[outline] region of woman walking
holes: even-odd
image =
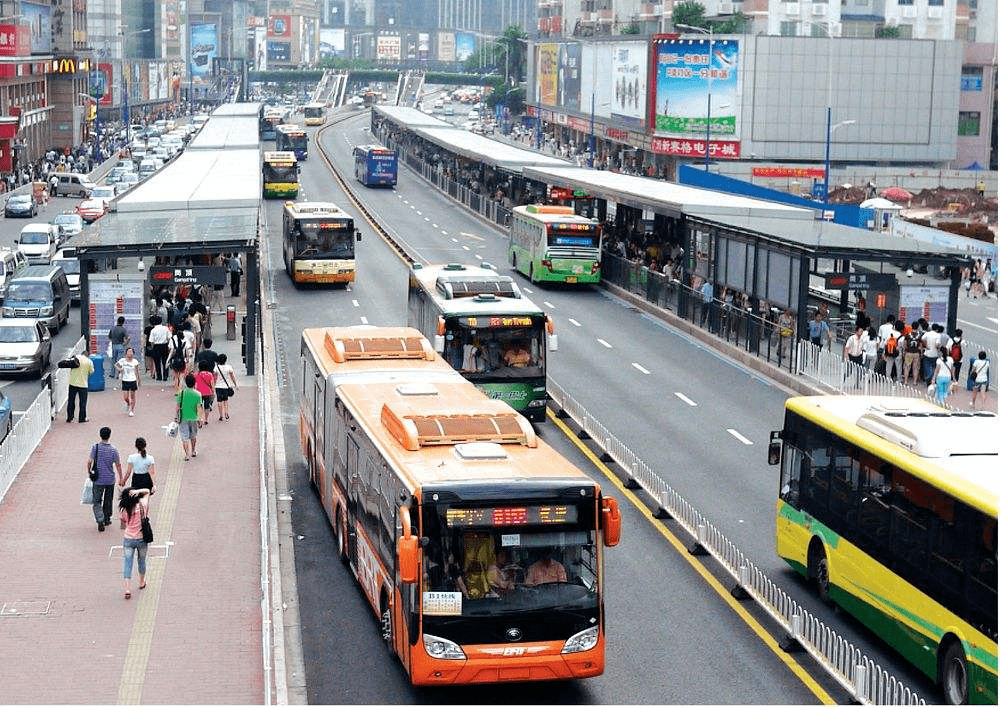
[[[952,384],[952,371],[953,361],[946,350],[943,346],[939,348],[939,353],[932,378],[936,387],[935,402],[941,405],[945,404],[945,399],[949,393],[949,389]]]
[[[125,349],[125,355],[114,364],[120,378],[125,410],[129,416],[134,416],[137,389],[141,383],[140,364],[139,360],[134,357],[134,350],[131,346]]]
[[[229,419],[229,399],[235,392],[237,388],[235,373],[232,367],[227,362],[227,358],[226,354],[219,354],[215,368],[215,391],[220,421]]]
[[[198,365],[199,369],[195,376],[196,381],[195,388],[202,396],[202,407],[199,413],[199,426],[208,424],[209,413],[212,409],[213,399],[215,391],[214,386],[215,376],[212,370],[214,368],[210,362],[206,361],[201,361]]]
[[[122,490],[119,503],[121,526],[123,533],[123,566],[124,596],[126,600],[131,598],[131,581],[133,557],[138,555],[139,590],[144,589],[146,585],[145,579],[146,565],[147,543],[143,541],[141,524],[142,518],[148,514],[148,498],[150,491],[146,489],[135,489],[127,487]]]
[[[188,371],[188,363],[189,355],[187,342],[182,332],[177,331],[170,337],[169,350],[169,366],[174,375],[174,390],[175,394],[180,392],[182,388],[182,384]]]
[[[137,437],[135,441],[136,452],[128,456],[125,469],[119,482],[120,487],[129,486],[134,490],[141,489],[147,489],[151,495],[155,493],[155,461],[152,455],[147,453],[147,441],[142,437]]]

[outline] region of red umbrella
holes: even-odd
[[[881,196],[892,201],[903,202],[908,201],[912,199],[912,194],[906,190],[897,186],[884,189],[881,193]]]

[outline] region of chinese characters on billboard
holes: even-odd
[[[217,54],[217,24],[193,24],[190,30],[191,39],[190,56],[190,71],[193,76],[204,76],[212,71],[213,60]]]
[[[552,43],[538,44],[538,60],[537,64],[539,100],[541,104],[549,106],[557,106],[559,45]]]

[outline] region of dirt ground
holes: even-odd
[[[952,189],[939,187],[931,189],[925,189],[913,195],[907,203],[892,200],[908,209],[933,210],[985,223],[993,226],[997,226],[998,204],[997,199],[981,198],[975,189]],[[864,187],[837,187],[830,191],[829,199],[831,203],[850,204],[859,204],[868,198]]]

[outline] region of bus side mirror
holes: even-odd
[[[438,354],[444,354],[445,340],[444,336],[440,335],[434,335],[434,349]]]
[[[558,350],[558,334],[550,334],[548,337],[548,349],[553,352]]]
[[[360,230],[356,228],[355,233],[356,239],[359,243],[362,239],[362,235]]]
[[[770,440],[768,448],[767,459],[769,465],[777,465],[780,463],[781,455],[781,450],[780,431],[771,431],[770,436]]]
[[[601,523],[605,547],[615,547],[620,542],[621,528],[621,515],[617,500],[613,498],[603,497],[601,500]]]
[[[404,584],[412,584],[417,581],[419,564],[418,559],[418,550],[419,546],[417,537],[413,535],[408,535],[397,539],[397,554],[400,579]]]

